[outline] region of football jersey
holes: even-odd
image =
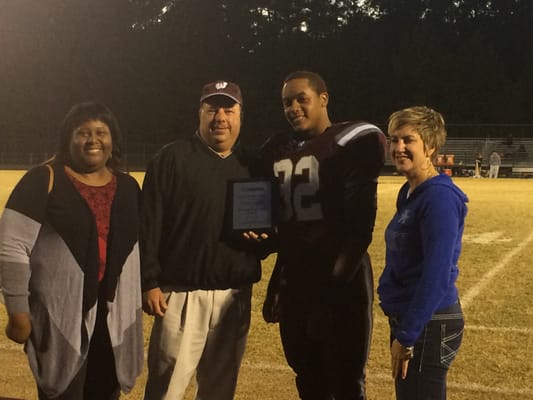
[[[384,163],[386,142],[385,137],[378,127],[364,122],[345,122],[332,125],[324,133],[304,141],[293,131],[285,132],[272,136],[262,147],[262,157],[265,167],[270,169],[268,173],[277,181],[280,197],[278,224],[281,246],[279,251],[289,251],[295,247],[306,247],[321,243],[317,250],[326,251],[329,246],[337,247],[341,238],[352,237],[371,237],[376,213],[376,200],[377,178]]]

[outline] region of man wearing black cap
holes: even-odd
[[[148,362],[149,373],[144,399],[181,399],[192,376],[196,372],[198,399],[233,399],[238,372],[244,351],[250,321],[251,285],[260,279],[260,262],[254,247],[247,243],[236,243],[225,235],[224,222],[227,180],[250,178],[250,174],[242,153],[236,145],[240,133],[242,97],[239,87],[232,82],[218,81],[204,85],[200,98],[198,131],[191,137],[177,140],[163,147],[148,166],[144,180],[141,213],[141,236],[143,303],[144,310],[155,318],[149,345]]]

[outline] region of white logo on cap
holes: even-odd
[[[215,85],[216,89],[218,90],[225,89],[227,87],[228,83],[223,81],[224,82],[217,82]]]

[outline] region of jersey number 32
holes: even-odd
[[[323,216],[321,206],[318,201],[311,202],[303,200],[315,197],[319,188],[319,162],[312,154],[301,158],[295,163],[290,159],[283,159],[274,163],[273,169],[274,175],[278,178],[282,203],[282,220],[287,221],[294,217],[295,221],[305,221],[320,220]],[[299,183],[293,184],[293,180]]]

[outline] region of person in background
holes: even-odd
[[[390,155],[398,171],[406,177],[407,181],[400,189],[396,205],[397,210],[385,231],[386,251],[385,268],[379,280],[378,291],[381,309],[389,318],[391,333],[392,376],[395,380],[396,398],[402,400],[446,399],[446,378],[448,370],[457,353],[463,337],[464,321],[457,288],[455,284],[458,274],[457,262],[461,251],[461,244],[467,210],[467,197],[446,174],[439,174],[433,165],[434,157],[445,141],[446,134],[444,120],[441,114],[427,107],[419,106],[397,111],[390,116],[388,127],[390,139]]]
[[[251,316],[251,296],[252,284],[260,279],[260,260],[255,243],[248,243],[239,235],[237,239],[225,229],[227,186],[230,180],[246,179],[250,177],[248,158],[237,143],[240,133],[243,101],[240,88],[233,82],[217,81],[205,85],[202,90],[199,105],[199,127],[195,134],[164,146],[148,166],[143,184],[142,197],[141,228],[142,280],[145,312],[155,317],[150,340],[148,356],[148,379],[145,391],[145,399],[182,399],[192,376],[196,373],[197,399],[231,400],[234,396],[238,374],[245,347]]]
[[[494,179],[498,178],[499,171],[501,164],[501,158],[498,152],[494,151],[492,151],[489,157],[489,178],[494,178]]]
[[[483,158],[483,154],[480,152],[478,152],[475,159],[475,163],[474,178],[481,178],[482,166]]]
[[[130,392],[143,366],[143,342],[138,235],[138,206],[140,191],[137,182],[122,170],[120,132],[116,119],[109,109],[99,103],[87,102],[74,105],[66,116],[59,130],[59,148],[53,159],[28,171],[18,183],[9,198],[0,222],[0,273],[8,319],[6,334],[13,341],[25,344],[30,366],[37,384],[39,399],[82,400],[118,399],[121,391]]]
[[[266,322],[279,322],[281,339],[287,361],[296,374],[296,385],[301,399],[365,399],[365,370],[370,345],[372,325],[373,280],[370,260],[367,249],[371,242],[376,212],[377,178],[384,163],[386,140],[379,128],[366,122],[331,123],[328,113],[329,96],[325,82],[318,74],[308,71],[296,71],[285,78],[281,92],[284,114],[292,129],[272,136],[262,148],[263,173],[276,180],[281,196],[277,262],[269,284],[269,288],[263,311]],[[257,232],[248,232],[251,238],[257,238]]]

